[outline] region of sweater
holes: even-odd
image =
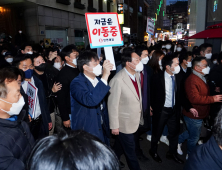
[[[185,83],[185,87],[186,95],[188,99],[194,108],[198,111],[198,116],[200,117],[194,117],[193,114],[183,109],[183,114],[188,117],[194,119],[203,119],[209,115],[210,108],[210,104],[215,102],[213,96],[210,96],[209,86],[199,77],[192,73],[187,79]]]

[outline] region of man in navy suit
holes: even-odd
[[[110,70],[112,70],[113,66],[108,60],[105,60],[103,66],[103,75],[102,72],[102,67],[99,63],[99,58],[98,60],[97,54],[89,51],[87,51],[80,55],[77,61],[77,65],[80,72],[80,74],[72,81],[70,85],[71,99],[71,129],[76,130],[81,129],[86,131],[97,137],[102,141],[108,145],[109,145],[109,136],[110,132],[109,127],[109,123],[107,107],[104,99],[110,89],[109,85],[107,83],[108,78],[110,74]],[[96,77],[102,74],[102,78],[100,79]]]

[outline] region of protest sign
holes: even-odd
[[[154,25],[154,20],[148,17],[147,20],[147,27],[146,32],[149,34],[154,35],[155,26]]]
[[[85,16],[86,16],[86,20],[89,38],[91,48],[96,48],[112,46],[122,46],[123,44],[122,34],[118,20],[118,14],[116,13],[86,13]]]
[[[35,109],[37,96],[37,92],[38,90],[32,83],[28,82],[26,94],[28,95],[28,99],[29,111],[30,116],[33,118],[35,117],[34,112],[35,114]]]

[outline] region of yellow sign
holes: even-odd
[[[157,30],[161,30],[161,28],[157,28]]]
[[[124,14],[118,14],[119,25],[120,24],[124,24]]]

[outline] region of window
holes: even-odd
[[[88,6],[92,7],[93,9],[93,0],[88,0]]]

